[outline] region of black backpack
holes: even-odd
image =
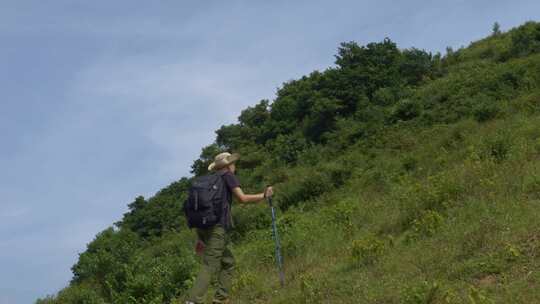
[[[188,197],[184,203],[183,209],[187,219],[188,228],[209,228],[219,223],[224,207],[223,203],[225,199],[226,189],[222,176],[225,172],[219,172],[212,174],[198,177],[194,179],[189,189],[189,193]]]

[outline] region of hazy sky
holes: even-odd
[[[52,0],[48,1],[0,0],[0,304],[32,303],[37,298],[56,292],[66,285],[71,277],[70,268],[96,234],[121,218],[129,203],[138,195],[150,196],[169,183],[189,174],[190,165],[199,155],[201,148],[215,140],[214,131],[224,124],[234,123],[241,110],[263,99],[273,99],[276,89],[285,81],[332,66],[338,43],[353,40],[363,44],[390,37],[401,48],[414,47],[443,52],[448,45],[457,48],[488,35],[496,20],[505,31],[526,21],[540,19],[540,4],[539,0],[489,1],[336,1],[108,1]]]

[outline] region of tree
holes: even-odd
[[[304,133],[308,139],[314,142],[320,142],[323,133],[330,131],[334,128],[337,117],[339,112],[342,107],[339,101],[335,99],[325,98],[318,98],[314,100],[314,104],[311,112],[304,121]]]
[[[402,52],[402,60],[399,67],[401,74],[406,80],[409,85],[417,85],[422,81],[424,77],[428,75],[432,72],[434,64],[432,54],[420,49],[414,48],[410,48],[412,49],[407,49]]]
[[[513,55],[519,57],[528,55],[532,53],[540,52],[540,24],[532,22],[527,22],[512,32],[511,38],[512,40],[512,51]]]
[[[216,141],[217,144],[227,150],[237,151],[240,147],[253,142],[263,145],[270,137],[267,129],[265,125],[270,117],[269,104],[269,100],[263,100],[253,107],[249,107],[241,112],[241,114],[238,118],[239,123],[223,126],[216,131],[217,136]]]
[[[208,173],[208,167],[213,160],[216,155],[222,152],[225,152],[225,149],[214,143],[203,148],[199,158],[192,164],[191,169],[192,167],[191,173],[197,176],[203,175]]]
[[[493,24],[492,31],[492,36],[499,36],[501,34],[500,25],[498,22],[496,22]]]
[[[399,66],[402,56],[395,43],[388,38],[384,38],[383,42],[377,43],[370,43],[365,46],[360,46],[354,42],[342,43],[335,58],[335,62],[339,67],[341,71],[340,75],[346,79],[346,83],[349,89],[363,91],[370,99],[376,90],[382,87],[389,87],[398,86],[403,80],[399,70]]]

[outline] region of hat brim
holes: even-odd
[[[234,153],[227,157],[225,162],[221,164],[216,164],[216,162],[212,162],[208,167],[208,171],[217,170],[218,170],[231,164],[234,163],[240,159],[240,155],[238,153]]]

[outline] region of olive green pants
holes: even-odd
[[[213,278],[217,277],[218,286],[214,298],[215,302],[226,300],[229,296],[232,284],[232,278],[235,262],[234,258],[230,249],[230,242],[229,235],[221,225],[217,225],[207,229],[197,229],[197,233],[200,240],[206,245],[203,254],[203,262],[199,273],[189,294],[190,301],[197,303],[203,303],[206,294]]]

